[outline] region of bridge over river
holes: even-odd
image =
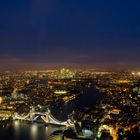
[[[38,118],[40,118],[47,124],[60,125],[68,127],[74,127],[74,122],[68,117],[69,118],[65,121],[62,121],[64,122],[58,120],[54,117],[53,116],[51,113],[51,112],[48,108],[46,112],[38,112],[33,109],[31,109],[29,113],[27,115],[23,116],[19,115],[18,113],[14,113],[13,119],[16,120],[20,120],[31,121],[33,122],[38,120]]]

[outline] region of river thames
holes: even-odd
[[[5,128],[0,130],[0,138],[3,140],[47,140],[50,134],[57,130],[63,130],[64,128],[64,127],[49,125],[50,126],[46,126],[42,123],[31,123],[21,122],[17,120],[12,123],[12,124]],[[82,94],[75,99],[71,101],[66,104],[63,104],[62,106],[51,108],[51,112],[54,117],[59,120],[63,121],[67,120],[67,116],[74,110],[82,112],[81,111],[85,108],[89,108],[95,106],[101,99],[105,97],[105,94],[100,92],[93,88],[88,88],[84,90],[83,89],[83,94]]]

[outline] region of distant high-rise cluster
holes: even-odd
[[[68,69],[62,68],[64,69],[61,69],[59,74],[58,77],[60,79],[68,79],[76,77],[75,76],[75,72],[73,72]]]

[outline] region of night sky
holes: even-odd
[[[42,69],[62,67],[71,67],[110,68],[140,68],[140,0],[1,0],[0,3],[0,69]]]

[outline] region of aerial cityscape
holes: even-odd
[[[71,70],[62,68],[64,69],[58,70],[34,71],[15,72],[11,72],[7,71],[0,74],[1,79],[0,90],[1,97],[0,98],[0,110],[1,128],[6,128],[8,132],[12,128],[15,132],[18,128],[21,134],[23,132],[19,129],[23,129],[29,125],[31,128],[31,136],[35,137],[34,136],[36,131],[41,131],[39,129],[45,129],[41,127],[46,127],[46,129],[49,125],[53,126],[47,130],[49,135],[43,138],[39,138],[44,140],[50,137],[55,135],[60,137],[75,139],[110,139],[116,140],[119,139],[127,139],[138,138],[139,134],[140,122],[140,72],[131,72],[127,71],[119,72],[101,72],[90,69],[91,70]],[[56,134],[52,133],[55,129],[57,130]],[[5,139],[5,135],[1,134]],[[37,135],[35,139],[39,139]],[[20,137],[17,136],[18,140]],[[61,139],[59,138],[53,138],[56,139]]]
[[[1,1],[0,8],[0,139],[3,140],[140,140],[140,54],[140,7],[139,9],[140,2],[135,0],[119,1],[105,0],[45,0],[13,0]]]

